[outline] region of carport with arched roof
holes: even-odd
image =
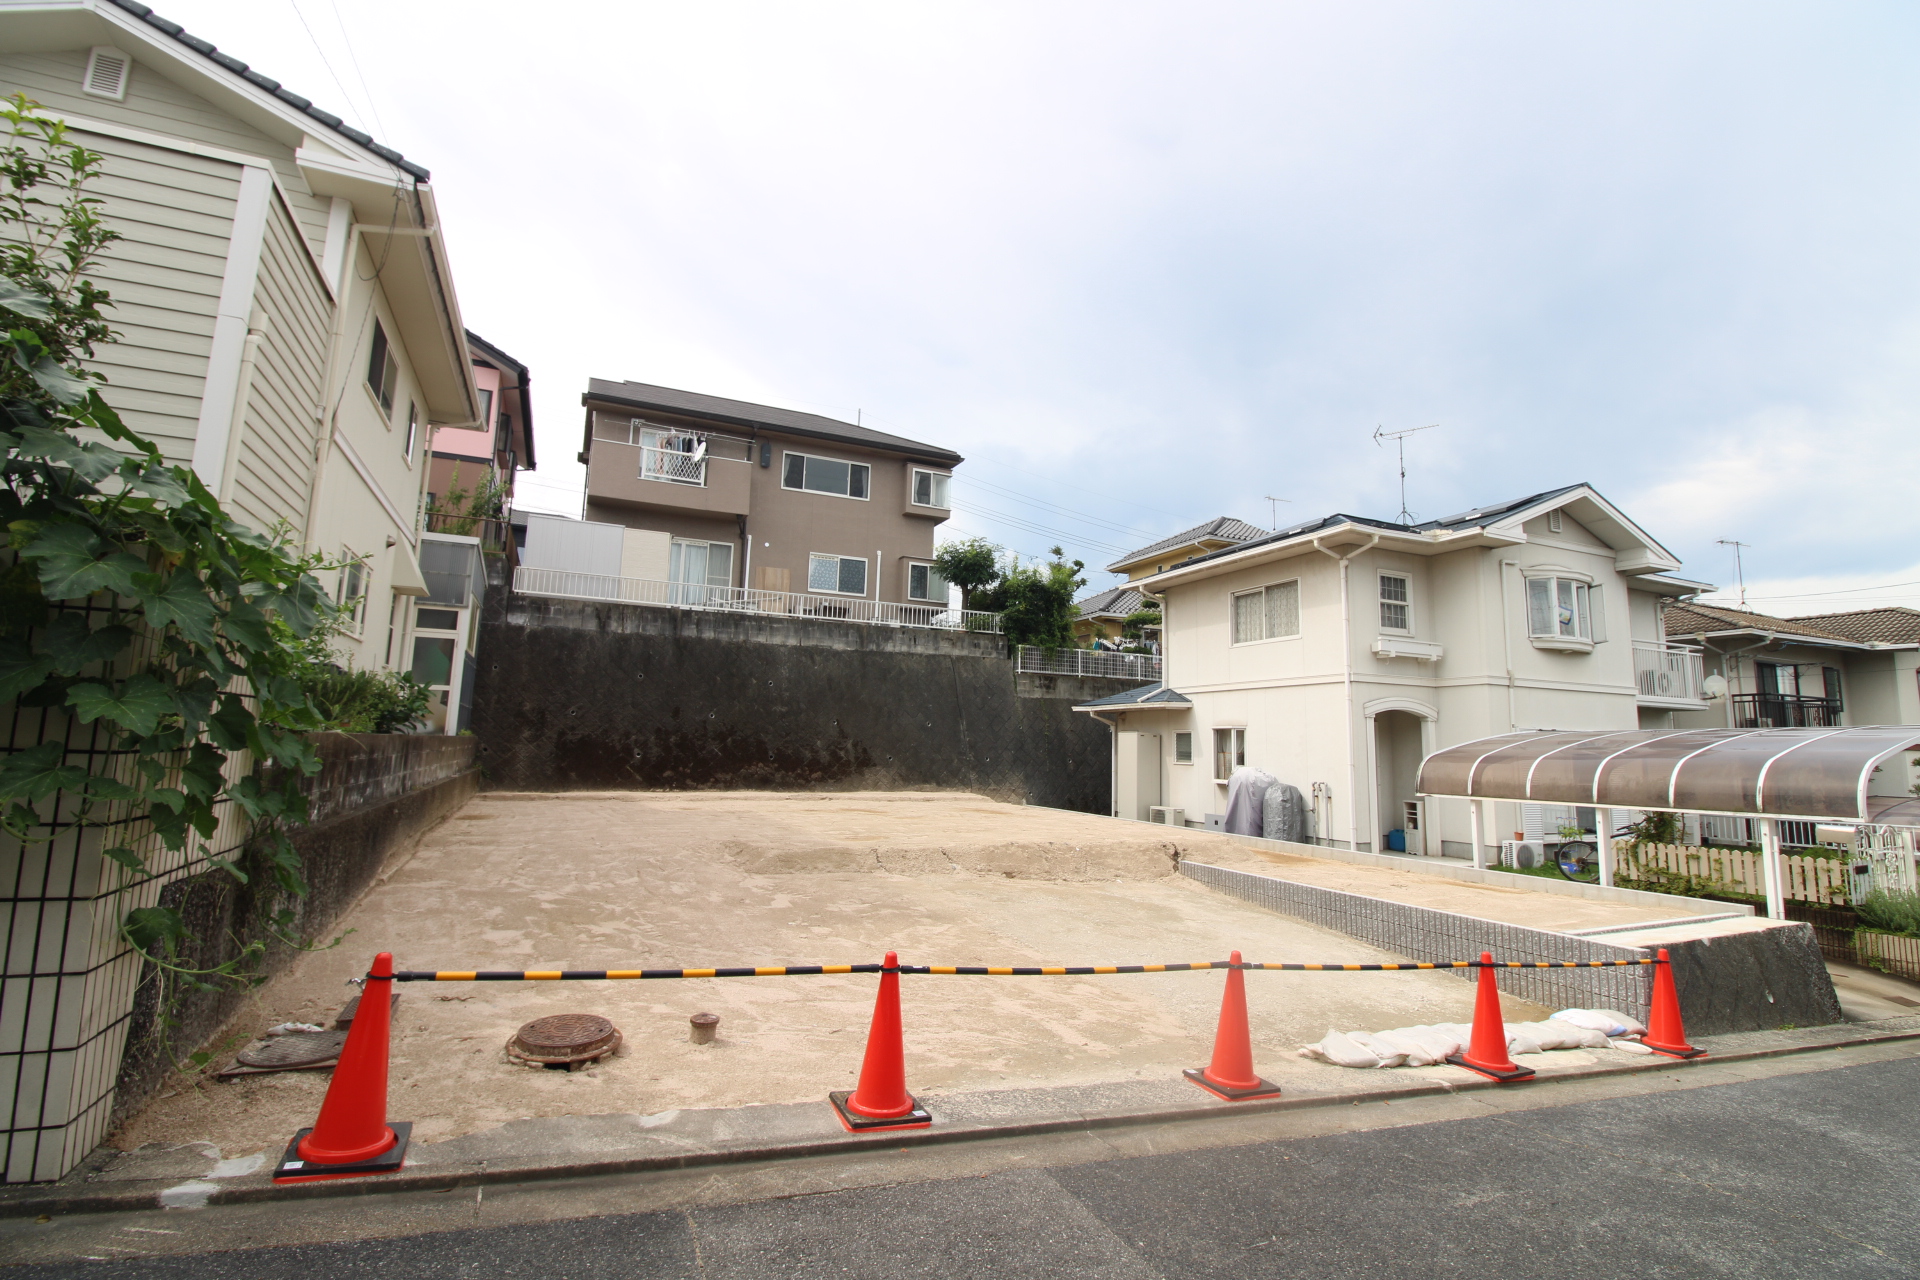
[[[1470,800],[1476,867],[1485,862],[1483,802],[1490,800],[1587,806],[1606,811],[1617,809],[1715,814],[1760,819],[1769,915],[1784,918],[1778,823],[1783,820],[1920,828],[1920,799],[1900,794],[1874,794],[1875,775],[1888,760],[1920,749],[1920,729],[1912,726],[1861,726],[1845,728],[1700,729],[1673,731],[1537,731],[1506,734],[1444,748],[1423,760],[1418,787],[1420,795]],[[1601,883],[1613,883],[1614,851],[1610,836],[1601,840]],[[1602,821],[1601,832],[1613,831],[1611,814]]]

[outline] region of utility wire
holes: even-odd
[[[1076,510],[971,476],[963,477],[965,484],[979,486],[1001,495],[1049,508],[1055,512],[1118,532],[1134,536],[1151,536],[1150,531],[1144,531],[1135,526],[1121,524],[1105,518]]]
[[[390,137],[378,110],[377,104],[359,63],[353,42],[340,13],[337,0],[328,0],[331,7],[364,96],[382,137]]]
[[[359,108],[352,95],[338,75],[311,26],[307,21],[296,0],[287,0],[313,45],[322,62],[342,96],[343,103],[358,116]],[[362,117],[363,124],[368,122]]]

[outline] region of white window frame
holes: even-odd
[[[913,466],[910,470],[909,485],[909,505],[920,506],[936,510],[951,510],[950,494],[944,491],[950,487],[952,473]],[[930,490],[937,488],[943,491],[935,496],[948,496],[949,502],[935,502],[921,503],[918,498],[918,479],[923,475],[930,477],[934,481],[947,483],[930,485]]]
[[[929,584],[933,578],[939,577],[939,570],[931,561],[917,560],[908,560],[906,564],[905,598],[910,603],[946,606],[951,597],[951,586],[945,582],[944,577],[940,579],[945,590],[936,597],[916,597],[912,595],[913,569],[918,568],[925,568],[930,575]]]
[[[1236,647],[1299,639],[1302,631],[1301,606],[1301,579],[1296,577],[1230,593],[1228,627],[1230,645]],[[1294,589],[1294,629],[1290,634],[1265,635],[1267,609],[1264,597],[1267,592],[1291,585]],[[1260,612],[1262,635],[1256,639],[1242,640],[1237,638],[1236,619],[1239,599],[1256,595],[1263,597]]]
[[[1173,740],[1171,763],[1191,767],[1194,763],[1192,748],[1193,731],[1177,731],[1172,734]],[[1185,739],[1186,755],[1183,759],[1180,753],[1181,743]]]
[[[734,543],[707,539],[675,538],[670,539],[669,554],[669,582],[674,585],[702,589],[728,589],[732,587],[732,576],[738,549]],[[697,546],[706,548],[706,565],[701,582],[695,583],[673,577],[673,547]],[[723,582],[714,582],[711,567],[714,547],[725,547],[728,561],[727,579]],[[683,566],[685,553],[681,551],[680,558]]]
[[[782,450],[781,469],[781,487],[787,491],[858,501],[871,501],[873,489],[872,464],[851,459],[833,457],[829,455],[815,455],[793,450]],[[787,484],[788,459],[794,457],[842,464],[850,467],[860,467],[866,471],[865,495],[858,496],[811,489],[804,486],[804,461],[803,468],[802,485],[797,487]]]
[[[365,557],[358,556],[350,550],[344,550],[343,563],[338,573],[335,602],[347,616],[346,632],[356,638],[363,638],[367,611],[366,607],[371,579],[371,570]]]
[[[840,553],[818,552],[809,552],[809,560],[807,580],[807,593],[812,594],[825,594],[836,595],[852,598],[865,598],[867,594],[866,585],[872,570],[872,565],[865,556],[850,556]],[[814,561],[823,558],[830,558],[843,563],[850,560],[862,564],[862,589],[858,592],[850,592],[838,589],[815,588],[812,584],[812,572]],[[840,580],[837,570],[836,581]]]
[[[1214,783],[1227,786],[1233,769],[1246,766],[1246,728],[1242,726],[1215,726],[1213,730],[1213,746],[1212,757],[1215,774]],[[1219,776],[1220,759],[1222,754],[1222,733],[1227,735],[1227,753],[1233,757],[1226,777]]]
[[[1551,569],[1546,571],[1523,571],[1522,619],[1529,639],[1535,647],[1590,653],[1595,643],[1594,585],[1586,575]],[[1534,606],[1535,583],[1545,584],[1549,630],[1543,631],[1536,628]],[[1572,616],[1572,631],[1560,615],[1562,609],[1570,609]],[[1567,588],[1568,603],[1562,601],[1562,586]]]
[[[1414,634],[1415,622],[1412,604],[1412,576],[1410,572],[1399,570],[1377,570],[1376,575],[1377,602],[1379,606],[1379,629],[1382,633],[1409,636]],[[1403,607],[1405,612],[1405,625],[1400,627],[1389,626],[1385,621],[1386,611],[1391,604]],[[1389,578],[1396,579],[1405,584],[1405,600],[1391,600],[1387,597],[1385,580]]]

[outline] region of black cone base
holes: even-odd
[[[1505,1071],[1469,1061],[1464,1055],[1456,1053],[1447,1057],[1446,1061],[1450,1064],[1466,1068],[1500,1082],[1518,1082],[1533,1078],[1536,1073],[1530,1068],[1516,1066],[1513,1071]]]
[[[1196,1085],[1224,1100],[1239,1101],[1278,1096],[1282,1093],[1281,1088],[1262,1078],[1256,1077],[1257,1083],[1253,1088],[1238,1088],[1217,1083],[1206,1078],[1203,1069],[1185,1069],[1182,1074]]]
[[[899,1117],[876,1118],[860,1115],[849,1110],[846,1104],[853,1091],[834,1091],[829,1094],[829,1099],[842,1126],[853,1133],[898,1129],[929,1128],[933,1117],[909,1095],[913,1110]]]
[[[1641,1043],[1647,1048],[1659,1054],[1678,1059],[1689,1059],[1707,1055],[1705,1050],[1689,1046],[1665,1047],[1646,1043],[1643,1039]]]
[[[339,1178],[374,1175],[395,1172],[402,1167],[410,1138],[411,1122],[388,1122],[396,1140],[390,1148],[369,1160],[345,1164],[328,1164],[303,1160],[298,1153],[298,1145],[313,1129],[300,1129],[291,1140],[273,1174],[273,1181],[279,1183],[326,1180]]]

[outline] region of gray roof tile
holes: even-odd
[[[952,466],[964,461],[961,455],[947,449],[818,415],[649,384],[591,378],[583,401],[602,401],[619,405],[713,419],[734,424],[847,443],[928,459]]]
[[[1129,553],[1108,566],[1109,571],[1118,572],[1123,567],[1164,550],[1177,548],[1206,539],[1231,541],[1237,544],[1267,536],[1267,531],[1236,518],[1222,516]]]

